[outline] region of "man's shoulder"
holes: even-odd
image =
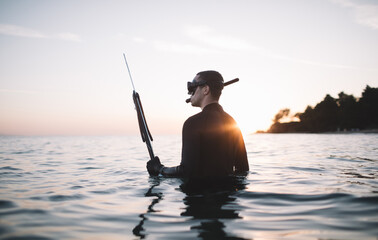
[[[200,112],[198,113],[194,115],[193,115],[187,119],[184,123],[184,126],[187,126],[199,123],[200,122],[203,115],[203,112]]]
[[[224,117],[226,118],[230,121],[236,123],[235,119],[229,114],[228,113],[224,111]]]

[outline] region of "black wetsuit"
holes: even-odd
[[[222,177],[241,172],[245,172],[249,170],[249,166],[244,141],[242,135],[233,118],[225,112],[221,106],[217,103],[213,103],[208,105],[199,113],[187,119],[183,126],[182,141],[182,157],[181,164],[176,167],[164,167],[161,172],[163,175],[170,176],[195,177],[201,178],[204,177]]]

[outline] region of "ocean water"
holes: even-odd
[[[149,177],[145,168],[148,153],[139,136],[129,137],[0,137],[0,239],[378,239],[378,134],[263,134],[245,136],[251,172],[247,176],[235,178],[216,187],[202,186],[195,190],[180,178]],[[181,136],[155,136],[154,149],[164,165],[173,166],[180,162]]]

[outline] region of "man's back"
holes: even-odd
[[[192,177],[227,176],[236,172],[243,172],[249,170],[248,161],[242,135],[233,118],[225,112],[219,104],[214,103],[206,106],[202,112],[191,117],[185,122],[183,129],[183,142],[181,166],[183,171],[184,176]]]

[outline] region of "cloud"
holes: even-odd
[[[30,29],[14,25],[4,24],[0,24],[0,34],[6,35],[23,37],[34,38],[47,38],[47,36],[37,31]]]
[[[82,42],[82,41],[81,37],[77,35],[72,33],[67,32],[65,33],[60,33],[56,35],[56,38],[59,39],[68,41],[81,42]]]
[[[362,25],[364,25],[372,28],[376,30],[378,30],[378,5],[370,4],[363,4],[363,3],[351,0],[331,0],[334,2],[341,5],[342,6],[347,8],[351,8],[353,11],[356,22]]]
[[[134,37],[132,40],[137,43],[143,43],[147,41],[143,38],[141,37]]]
[[[334,64],[317,62],[309,60],[294,58],[282,55],[275,54],[273,55],[272,53],[271,57],[277,59],[279,59],[292,62],[309,65],[321,67],[331,68],[346,69],[362,69],[359,67],[351,66],[338,64]],[[370,69],[364,68],[367,70],[372,70],[374,69]]]
[[[220,51],[225,51],[250,53],[257,54],[269,58],[293,62],[303,64],[329,68],[350,69],[361,69],[357,67],[338,64],[332,64],[290,57],[275,52],[263,47],[254,45],[243,39],[233,36],[227,35],[223,35],[218,33],[212,29],[206,26],[185,26],[184,31],[185,35],[207,46],[207,50],[214,48]]]
[[[9,89],[0,89],[0,93],[14,93],[19,94],[17,93],[26,94],[38,94],[39,92],[27,90],[23,90]]]
[[[268,55],[268,51],[260,47],[253,46],[243,39],[227,35],[218,34],[212,29],[206,26],[185,26],[182,31],[182,33],[185,37],[189,37],[191,39],[190,43],[161,40],[150,41],[142,37],[134,37],[130,39],[136,43],[152,44],[152,45],[156,50],[161,51],[175,53],[196,55],[211,54],[216,54],[239,51],[249,51],[260,52]],[[124,34],[118,34],[117,38],[124,38],[127,36]]]
[[[228,52],[240,51],[244,51],[265,52],[266,55],[268,51],[262,48],[254,46],[250,44],[245,40],[227,35],[218,34],[212,29],[206,26],[185,26],[182,32],[184,36],[193,39],[188,43],[181,43],[165,41],[153,41],[152,43],[154,48],[160,51],[171,52],[175,53],[200,55],[207,54],[216,54]],[[139,43],[149,43],[143,38],[135,37],[132,41]]]
[[[244,39],[229,35],[221,34],[206,26],[185,26],[183,32],[183,34],[193,40],[190,44],[164,41],[153,41],[152,44],[155,49],[159,51],[183,54],[201,55],[208,54],[217,54],[241,52],[245,54],[256,54],[264,57],[302,64],[328,68],[349,69],[362,69],[358,67],[339,64],[335,64],[323,62],[318,62],[310,60],[297,58],[289,56],[286,56],[263,47],[254,45]],[[143,42],[152,43],[144,40],[143,40]],[[133,40],[140,43],[135,39]]]
[[[24,37],[29,38],[35,38],[54,39],[58,39],[62,40],[69,41],[81,42],[83,40],[78,35],[71,33],[67,32],[63,33],[60,33],[53,35],[46,34],[33,29],[27,28],[20,26],[8,24],[0,24],[0,34],[12,36]]]
[[[241,51],[239,50],[254,51],[264,51],[264,49],[256,46],[252,45],[243,39],[228,35],[217,34],[214,30],[206,26],[186,26],[184,29],[184,34],[189,37],[197,41],[212,47],[224,50],[233,50]]]
[[[153,45],[157,50],[161,51],[178,53],[191,54],[199,55],[204,54],[217,53],[217,51],[212,49],[207,48],[196,45],[190,44],[180,44],[172,42],[160,41],[155,41],[154,40]]]
[[[208,48],[216,50],[219,52],[241,52],[258,54],[262,56],[273,58],[282,58],[278,55],[266,48],[252,44],[246,40],[242,38],[230,35],[221,34],[210,28],[206,26],[186,26],[184,29],[184,34],[189,37],[200,43]]]
[[[124,34],[120,33],[115,36],[116,39],[120,39],[125,40],[125,39],[133,41],[135,43],[139,44],[143,44],[151,46],[157,51],[175,53],[183,54],[200,55],[204,54],[217,53],[217,51],[215,50],[200,46],[195,44],[181,43],[164,40],[150,40],[150,39],[138,36],[130,37],[131,36]]]

